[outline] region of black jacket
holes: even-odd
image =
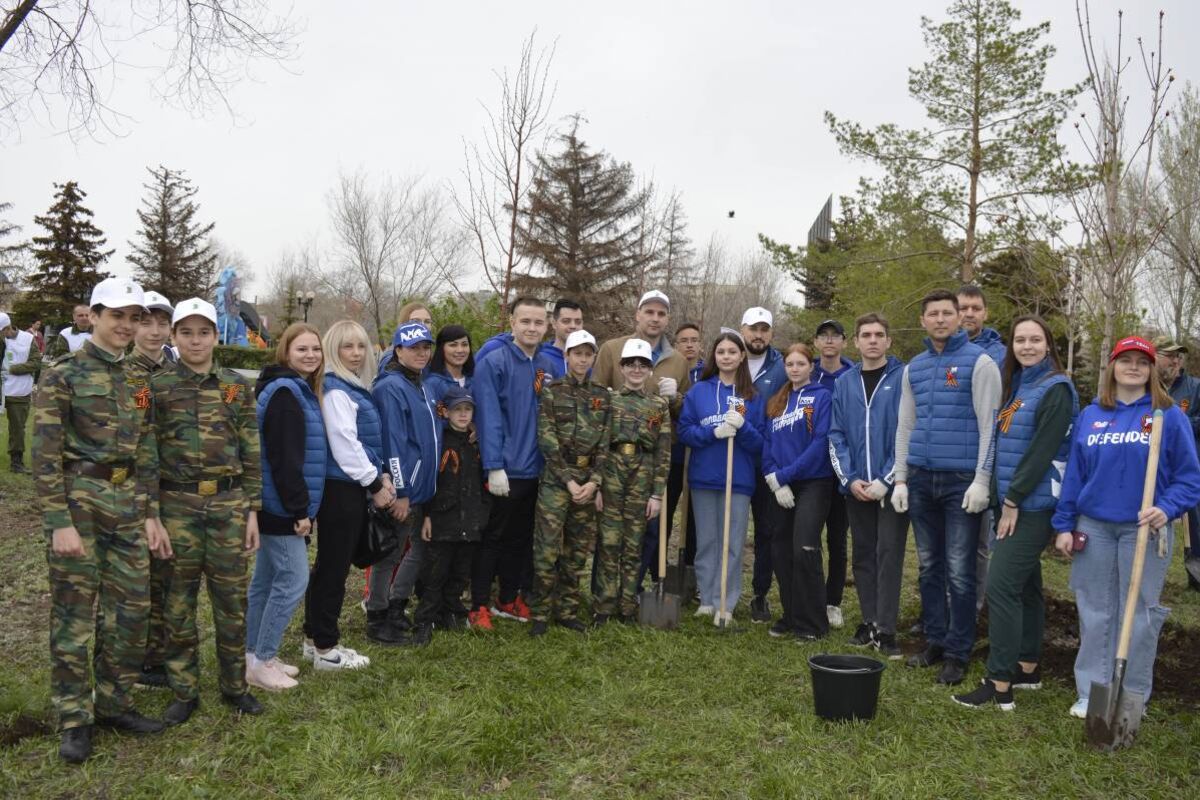
[[[278,516],[261,509],[258,515],[260,533],[267,535],[294,535],[294,522],[306,518],[309,496],[303,473],[305,454],[305,426],[304,413],[291,391],[278,391],[272,397],[263,419],[260,434],[262,447],[277,491],[285,509],[291,514],[291,518]],[[271,382],[281,377],[299,377],[293,369],[279,365],[269,365],[262,370],[255,389],[256,396]]]
[[[446,542],[480,542],[482,529],[488,518],[491,496],[484,491],[482,463],[478,446],[469,441],[469,435],[447,426],[444,431],[443,445],[439,459],[436,492],[428,508],[431,524],[431,541]]]

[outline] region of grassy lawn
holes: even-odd
[[[585,637],[557,628],[541,641],[530,640],[522,624],[499,622],[496,634],[442,633],[423,651],[394,651],[365,644],[362,613],[352,599],[343,617],[346,642],[374,659],[364,672],[341,674],[303,672],[298,690],[265,698],[267,715],[239,720],[218,702],[211,636],[204,637],[202,708],[186,726],[147,740],[97,734],[95,757],[81,769],[58,762],[47,697],[47,584],[42,542],[30,481],[0,470],[0,650],[0,795],[8,797],[637,797],[641,798],[762,797],[1200,797],[1200,708],[1184,699],[1200,636],[1200,595],[1184,591],[1181,564],[1173,565],[1166,603],[1174,607],[1172,637],[1165,640],[1159,666],[1185,687],[1173,696],[1157,696],[1134,749],[1113,756],[1092,752],[1082,743],[1083,725],[1065,714],[1075,695],[1067,653],[1049,660],[1048,688],[1018,695],[1015,714],[959,708],[931,672],[890,664],[884,675],[879,717],[869,723],[831,725],[814,717],[806,657],[819,652],[845,652],[858,613],[852,587],[846,591],[847,628],[809,646],[774,641],[738,613],[742,633],[721,633],[690,616],[674,634],[612,625]],[[1065,565],[1047,559],[1047,583],[1068,610]],[[910,552],[903,618],[910,622],[916,613],[915,566]],[[165,692],[138,691],[141,711],[161,714],[169,699]],[[298,661],[300,636],[298,614],[281,656]],[[976,659],[967,681],[978,681],[983,667]],[[363,581],[356,571],[350,596],[355,599]],[[1052,621],[1048,638],[1070,621]]]

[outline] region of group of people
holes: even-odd
[[[892,354],[889,321],[875,312],[857,318],[852,339],[861,361],[845,359],[846,331],[837,319],[821,322],[812,341],[774,349],[774,315],[761,306],[746,310],[737,329],[722,327],[703,353],[697,324],[671,325],[671,299],[659,290],[638,299],[632,335],[596,342],[577,302],[519,297],[508,308],[510,330],[476,346],[463,326],[435,328],[426,304],[405,305],[389,349],[378,359],[367,331],[346,319],[321,332],[304,322],[288,326],[256,384],[214,362],[216,311],[199,297],[176,304],[123,278],[96,285],[88,309],[89,338],[42,370],[35,410],[34,472],[45,521],[51,581],[51,683],[65,761],[88,759],[93,725],[144,734],[186,722],[200,703],[197,604],[202,575],[211,599],[222,699],[242,714],[264,711],[249,688],[281,692],[297,686],[300,669],[279,658],[285,630],[303,600],[302,656],[318,670],[360,669],[370,657],[344,645],[339,627],[349,571],[366,542],[387,541],[366,577],[366,638],[382,646],[424,646],[438,630],[492,630],[495,617],[527,622],[530,636],[635,621],[645,575],[662,580],[654,554],[687,491],[678,558],[695,570],[698,614],[728,627],[742,595],[743,551],[753,518],[754,558],[749,616],[777,639],[808,642],[842,626],[848,530],[861,619],[849,643],[898,660],[897,626],[909,523],[916,534],[924,650],[907,661],[912,667],[939,666],[939,683],[960,684],[971,652],[985,564],[991,648],[981,687],[953,698],[962,705],[1013,708],[1012,689],[1038,686],[1043,617],[1040,558],[1050,542],[1070,558],[1080,617],[1076,715],[1112,658],[1137,525],[1147,522],[1167,544],[1147,561],[1126,685],[1148,696],[1157,637],[1167,610],[1158,605],[1170,553],[1171,521],[1189,515],[1200,500],[1195,440],[1200,397],[1170,400],[1181,371],[1155,370],[1180,348],[1128,337],[1114,346],[1095,401],[1082,411],[1044,320],[1018,317],[1006,344],[986,323],[986,302],[977,287],[932,292],[920,302],[927,347],[906,365]],[[1155,507],[1139,508],[1152,410],[1166,411]],[[169,686],[174,697],[160,721],[136,712],[130,691],[135,683]],[[774,616],[767,598],[774,578],[782,608]],[[580,585],[591,557],[590,605]]]

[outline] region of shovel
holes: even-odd
[[[1184,563],[1185,571],[1189,578],[1189,582],[1194,582],[1200,584],[1200,555],[1193,550],[1185,559]],[[1190,523],[1188,515],[1185,513],[1182,518],[1183,535],[1182,536],[1183,541],[1190,542]]]
[[[716,624],[718,628],[727,630],[731,628],[731,622],[727,623],[725,612],[727,593],[727,577],[731,516],[734,447],[734,438],[727,438],[727,452],[724,501],[723,536],[722,540],[720,576],[720,602],[716,612]]]
[[[690,448],[686,448],[683,466],[683,476],[680,509],[681,523],[681,537],[675,564],[668,565],[666,572],[667,591],[681,597],[681,602],[689,600],[694,596],[696,587],[694,566],[685,564],[686,543],[690,495],[687,476],[690,459]]]
[[[1149,526],[1144,524],[1138,528],[1132,569],[1111,683],[1105,686],[1092,682],[1085,723],[1086,742],[1099,749],[1110,752],[1132,744],[1144,712],[1145,698],[1139,693],[1126,691],[1123,686],[1136,609],[1141,585],[1149,534]],[[1149,454],[1143,489],[1142,510],[1153,507],[1162,431],[1162,410],[1155,410],[1153,418]]]
[[[668,514],[667,501],[665,495],[658,519],[658,573],[660,577],[654,587],[641,593],[639,599],[638,619],[641,624],[665,630],[673,630],[679,626],[681,607],[679,595],[667,593],[666,584],[667,537],[669,530],[667,526]]]

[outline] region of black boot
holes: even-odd
[[[10,461],[10,469],[13,473],[22,474],[26,473],[27,470],[23,463],[23,458],[14,457]]]
[[[182,724],[188,720],[199,705],[199,699],[183,700],[175,699],[168,706],[163,715],[163,722],[169,727]]]
[[[395,627],[389,618],[389,609],[367,610],[366,637],[377,643],[392,646],[404,645],[408,638],[406,634]]]
[[[248,692],[239,695],[230,695],[222,694],[222,701],[240,714],[255,715],[262,714],[265,710],[261,703],[250,693]]]
[[[120,714],[110,717],[96,716],[95,721],[96,726],[127,733],[138,735],[153,734],[161,732],[166,726],[162,720],[151,718],[131,709]]]
[[[164,665],[151,666],[143,665],[140,675],[136,681],[136,685],[151,688],[165,688],[169,685]]]
[[[85,762],[90,756],[92,751],[92,725],[86,725],[67,729],[62,732],[59,751],[60,758],[69,763],[78,764]]]
[[[413,630],[413,626],[406,614],[407,600],[391,601],[387,610],[388,620],[397,630],[405,634],[409,634]]]
[[[433,636],[433,625],[429,623],[423,623],[414,627],[411,640],[412,645],[417,646],[426,646],[431,643]]]

